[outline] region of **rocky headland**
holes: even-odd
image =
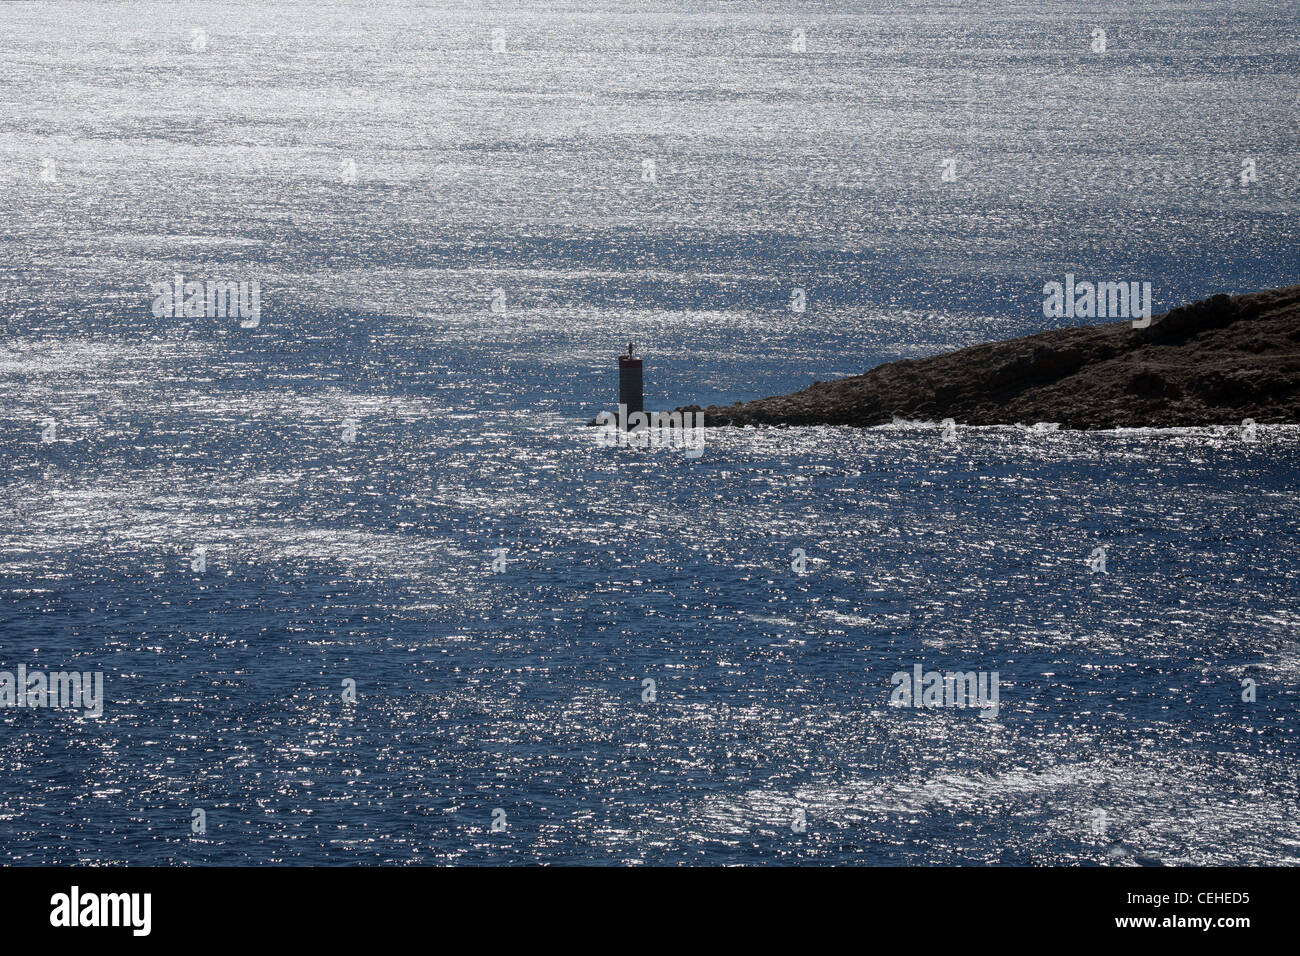
[[[1219,295],[1154,316],[1147,328],[1135,328],[1131,321],[1053,330],[925,358],[890,362],[848,379],[817,383],[797,393],[702,409],[706,426],[882,425],[896,419],[942,421],[976,425],[1054,422],[1067,429],[1090,429],[1240,424],[1246,417],[1260,423],[1300,423],[1300,285],[1236,296]],[[677,410],[701,411],[698,405]]]

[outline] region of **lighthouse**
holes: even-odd
[[[619,402],[626,407],[628,418],[634,413],[643,412],[643,364],[641,359],[633,356],[633,343],[629,342],[627,354],[618,356],[619,374]]]

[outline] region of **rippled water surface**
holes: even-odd
[[[1064,273],[1152,281],[1157,311],[1206,295],[1298,281],[1296,111],[1300,80],[1294,4],[1138,3],[1113,16],[1062,3],[860,4],[87,4],[0,3],[0,669],[104,671],[105,713],[0,708],[0,841],[6,862],[241,863],[1288,863],[1298,861],[1300,427],[1221,428],[1081,434],[1026,427],[960,429],[950,443],[928,422],[869,429],[711,430],[703,454],[600,447],[582,423],[613,402],[613,357],[634,337],[644,353],[651,406],[753,399],[892,361],[1042,329],[1041,284]],[[913,668],[999,672],[1000,710],[890,708],[891,674]],[[261,283],[262,319],[155,317],[151,285],[175,276]],[[1239,183],[1243,158],[1255,160],[1258,182]],[[1090,51],[1094,28],[1107,29],[1107,53]]]

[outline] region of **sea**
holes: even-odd
[[[1229,420],[1202,428],[1073,432],[1031,422],[979,428],[902,420],[879,428],[708,429],[702,451],[602,444],[587,421],[618,404],[616,357],[634,343],[650,409],[749,401],[913,358],[1079,322],[1043,317],[1047,281],[1150,281],[1154,309],[1300,282],[1299,7],[1287,2],[994,0],[763,2],[113,2],[0,2],[0,863],[123,865],[1271,865],[1300,863],[1300,569],[1300,427]],[[996,707],[898,698],[914,674],[980,674],[997,692]],[[98,675],[98,705],[31,694],[31,672]],[[175,283],[232,283],[212,310],[169,306]]]

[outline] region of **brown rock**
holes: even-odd
[[[928,358],[893,362],[844,380],[817,383],[799,393],[704,409],[705,425],[880,425],[897,418],[977,424],[1056,422],[1067,429],[1238,424],[1246,417],[1263,424],[1300,422],[1300,285],[1234,297],[1220,295],[1168,311],[1145,329],[1134,329],[1130,321],[1049,331],[1014,340],[984,344]]]

